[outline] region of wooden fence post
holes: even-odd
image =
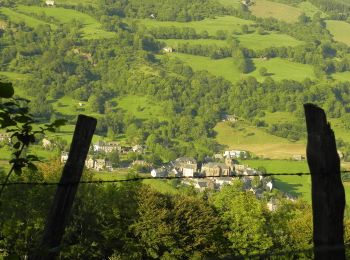
[[[45,227],[43,236],[40,247],[40,251],[32,258],[37,259],[55,259],[59,254],[61,241],[64,233],[65,227],[68,221],[73,203],[81,177],[92,138],[97,122],[98,121],[94,118],[82,115],[79,115],[73,137],[67,162],[65,164],[61,178],[57,188],[53,203],[50,210]]]
[[[343,222],[345,203],[345,194],[340,173],[340,160],[337,151],[334,133],[327,121],[325,113],[322,109],[312,104],[305,104],[304,106],[308,136],[307,140],[307,159],[311,174],[312,186],[313,229],[314,255],[315,259],[345,259],[344,237],[344,231]]]

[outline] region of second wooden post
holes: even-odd
[[[337,151],[334,133],[327,121],[325,113],[322,109],[312,104],[306,104],[304,105],[308,137],[307,140],[307,159],[311,174],[312,186],[313,229],[313,238],[315,259],[345,259],[343,217],[344,219],[345,197],[344,187],[341,180],[340,169],[340,160]]]

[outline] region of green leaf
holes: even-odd
[[[35,164],[29,162],[28,164],[28,168],[33,171],[37,171],[39,169],[35,166],[37,165],[33,165]]]
[[[29,117],[24,115],[20,115],[22,116],[18,116],[14,117],[14,120],[20,123],[26,123],[32,121],[32,118]]]
[[[0,82],[0,98],[11,98],[14,94],[14,89],[12,85],[12,83],[4,83]]]
[[[21,144],[22,143],[18,142],[13,145],[14,149],[19,149],[21,145]]]

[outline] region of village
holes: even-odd
[[[162,178],[173,177],[181,179],[181,184],[192,186],[200,191],[204,191],[206,189],[219,190],[225,185],[231,184],[233,180],[239,178],[244,184],[244,189],[252,191],[257,197],[262,196],[264,191],[271,191],[273,187],[272,179],[263,177],[263,172],[257,170],[237,162],[241,159],[247,159],[249,155],[248,151],[232,150],[228,150],[220,154],[216,154],[212,157],[206,157],[203,163],[197,162],[194,158],[186,157],[181,157],[168,163],[156,166],[144,160],[134,160],[126,167],[131,168],[139,166],[148,169],[144,172],[150,174],[154,178]],[[97,172],[106,171],[110,172],[115,171],[121,168],[114,168],[112,162],[107,159],[105,155],[116,152],[122,155],[130,152],[141,155],[146,152],[146,147],[141,145],[137,145],[130,147],[122,146],[116,142],[107,142],[99,141],[91,146],[91,151],[85,163],[86,168]],[[61,157],[61,162],[64,163],[68,160],[68,152],[62,152]],[[49,144],[47,139],[43,139],[43,145],[48,146]]]

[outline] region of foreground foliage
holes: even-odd
[[[249,255],[276,252],[283,250],[297,250],[309,248],[311,244],[312,232],[311,207],[303,202],[290,202],[281,198],[276,211],[270,212],[266,206],[266,201],[257,199],[249,192],[243,191],[241,181],[236,181],[234,185],[224,187],[222,191],[215,193],[199,193],[190,189],[181,189],[178,195],[162,194],[139,182],[124,183],[116,185],[81,185],[74,205],[73,214],[63,240],[61,255],[62,259],[105,259],[109,257],[116,259],[181,259],[195,257],[216,257],[228,255],[248,256]],[[0,206],[0,246],[6,254],[24,256],[34,252],[41,238],[45,220],[54,192],[54,186],[12,186],[4,191]],[[34,174],[28,170],[25,175],[15,178],[19,181],[58,181],[63,166],[57,161],[39,165],[39,172]],[[87,179],[91,178],[91,174],[85,173]]]

